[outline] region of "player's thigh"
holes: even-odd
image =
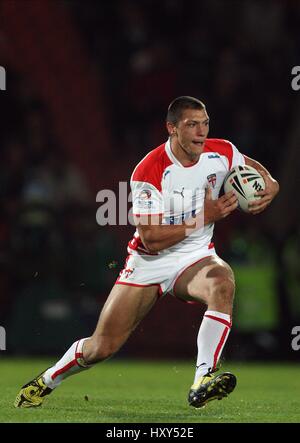
[[[112,289],[109,296],[106,301],[100,315],[98,323],[94,333],[92,337],[106,336],[111,338],[116,337],[128,336],[131,332],[146,315],[155,303],[158,297],[158,290],[157,286],[141,287],[116,284]]]
[[[201,301],[208,303],[210,296],[218,285],[222,284],[234,289],[234,275],[230,266],[218,256],[211,256],[204,259],[192,266],[186,269],[179,277],[174,286],[174,294],[178,297],[188,301]]]

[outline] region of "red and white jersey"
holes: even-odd
[[[133,214],[137,216],[144,215],[158,214],[162,215],[162,224],[178,224],[200,212],[203,207],[206,187],[212,187],[212,199],[217,199],[226,174],[233,166],[246,164],[244,157],[231,142],[221,139],[207,139],[202,153],[197,163],[187,167],[183,166],[176,158],[172,152],[170,145],[170,140],[148,153],[135,168],[130,181],[132,194]],[[156,254],[189,253],[204,248],[209,248],[213,234],[214,224],[209,224],[195,231],[180,242]],[[133,254],[147,254],[147,250],[142,243],[137,230],[128,245],[128,253]]]

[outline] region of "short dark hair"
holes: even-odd
[[[166,120],[169,122],[173,123],[175,125],[180,119],[182,115],[182,112],[186,109],[196,109],[201,110],[206,108],[205,104],[196,98],[189,96],[180,96],[173,100],[169,106]]]

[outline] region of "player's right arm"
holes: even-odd
[[[172,246],[180,242],[190,235],[196,230],[203,228],[205,225],[213,223],[227,216],[238,207],[236,195],[232,192],[227,193],[215,200],[212,199],[211,189],[207,187],[204,203],[204,209],[194,216],[186,220],[181,224],[162,224],[162,214],[140,214],[135,216],[134,219],[141,239],[143,244],[150,253],[155,253]]]

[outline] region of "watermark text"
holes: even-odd
[[[6,332],[4,327],[0,326],[0,351],[6,350]]]
[[[146,183],[141,183],[138,188],[132,192],[128,192],[127,182],[119,182],[119,188],[117,193],[109,189],[104,189],[99,191],[96,196],[96,202],[101,203],[96,213],[96,221],[99,226],[119,226],[159,225],[163,224],[172,225],[184,225],[186,230],[186,235],[190,235],[196,230],[204,228],[203,192],[200,188],[193,189],[181,188],[177,190],[172,190],[164,192],[164,197],[153,187]]]
[[[299,91],[300,89],[300,66],[294,66],[292,69],[291,74],[294,76],[291,82],[291,86],[294,91]]]
[[[292,339],[291,346],[294,351],[296,351],[300,350],[300,326],[294,326],[291,332],[291,334],[295,337]]]
[[[4,67],[0,66],[0,90],[6,90],[6,71]]]

